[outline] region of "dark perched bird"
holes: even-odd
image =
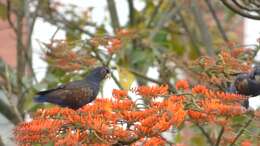
[[[254,80],[259,83],[260,83],[260,66],[255,66],[253,70],[249,75],[250,79]]]
[[[40,95],[35,98],[35,101],[40,102],[47,102],[59,105],[63,107],[68,107],[73,109],[77,109],[93,101],[96,97],[99,91],[100,82],[103,80],[110,71],[109,68],[105,67],[98,67],[93,70],[90,73],[85,79],[81,80],[74,81],[63,85],[61,85],[56,88],[44,91],[38,92],[37,95]]]
[[[255,67],[253,71],[249,73],[245,73],[241,74],[238,75],[235,80],[234,85],[236,89],[237,93],[242,94],[248,96],[255,96],[260,95],[260,69],[258,66],[257,68]]]
[[[254,67],[253,71],[249,73],[242,73],[236,76],[234,83],[229,87],[227,91],[229,92],[243,94],[241,95],[245,95],[251,97],[245,100],[244,101],[242,105],[247,108],[251,108],[249,107],[256,109],[258,105],[256,106],[252,104],[256,104],[256,101],[259,102],[259,97],[257,98],[258,95],[260,95],[260,66],[255,66],[257,67]],[[254,98],[252,98],[253,96]],[[254,99],[254,101],[252,100]]]

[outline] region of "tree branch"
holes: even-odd
[[[213,146],[214,144],[208,133],[207,133],[203,127],[202,127],[197,123],[195,123],[195,124],[206,138],[210,145]]]
[[[217,140],[215,144],[215,146],[219,146],[221,140],[222,134],[223,136],[224,130],[225,130],[223,126],[222,126],[219,134],[217,138]]]
[[[133,26],[135,23],[135,12],[133,0],[126,0],[128,1],[129,13],[129,18],[130,26]]]
[[[177,13],[179,14],[180,20],[181,23],[185,31],[189,38],[191,45],[195,51],[197,55],[201,54],[201,53],[196,43],[196,41],[192,35],[192,33],[191,33],[185,20],[184,17],[181,12]]]
[[[159,22],[154,26],[153,31],[151,31],[151,35],[150,33],[148,41],[149,40],[153,41],[153,40],[156,35],[162,28],[167,21],[170,21],[173,16],[176,15],[181,8],[182,7],[178,6],[176,8],[175,3],[176,3],[175,0],[171,0],[173,1],[169,4],[172,4],[170,5],[168,10],[164,13],[161,15],[165,17],[161,17],[161,19],[157,21]]]
[[[12,14],[11,7],[11,1],[9,0],[6,1],[7,5],[7,19],[9,24],[16,34],[17,30],[17,29],[11,19],[11,12]]]
[[[212,15],[212,16],[216,23],[217,27],[219,31],[222,36],[222,37],[225,42],[229,42],[228,38],[220,22],[220,20],[219,20],[213,7],[210,0],[205,0],[206,3]]]
[[[153,12],[152,13],[147,25],[148,28],[150,28],[157,14],[158,13],[161,6],[163,2],[163,0],[160,0],[158,4],[158,6],[157,4]]]
[[[149,76],[146,76],[141,73],[137,72],[138,71],[132,70],[130,68],[130,72],[134,74],[134,75],[139,77],[148,81],[150,81],[154,83],[159,84],[160,85],[165,83],[160,81],[147,77]],[[174,93],[176,93],[176,89],[173,87],[175,86],[173,86],[169,83],[167,83],[169,87],[169,90]]]
[[[214,50],[212,42],[211,36],[208,29],[207,25],[206,25],[204,20],[203,18],[203,14],[200,10],[197,4],[197,1],[196,0],[192,0],[191,5],[191,10],[193,14],[198,27],[200,32],[202,41],[205,47],[206,47],[207,53],[210,56],[214,56],[215,54],[214,55]]]
[[[102,65],[106,66],[110,65],[106,63],[101,57],[96,49],[92,48],[92,50],[95,54],[97,59],[101,62]],[[113,73],[112,72],[110,73],[112,78],[120,89],[123,89],[123,87]]]
[[[242,134],[243,134],[246,129],[251,123],[253,120],[255,116],[253,113],[250,118],[241,129],[240,129],[235,138],[230,145],[230,146],[234,146],[237,141]]]
[[[6,103],[2,100],[0,100],[0,110],[3,115],[11,122],[15,125],[22,121],[22,119],[17,116],[16,112]]]
[[[112,26],[115,33],[117,30],[120,26],[120,25],[117,13],[115,2],[114,0],[107,0],[108,6],[109,11],[112,23]]]
[[[250,15],[250,14],[240,10],[239,9],[235,7],[230,4],[228,4],[230,3],[226,1],[228,0],[221,0],[223,4],[227,7],[232,11],[244,17],[251,18],[251,19],[260,20],[260,16],[258,16]]]
[[[0,146],[4,146],[4,145],[1,135],[0,138]]]

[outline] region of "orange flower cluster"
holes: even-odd
[[[227,88],[222,86],[224,85],[228,85],[225,83],[230,83],[231,80],[233,80],[235,74],[243,72],[249,72],[251,68],[252,64],[253,56],[253,51],[249,49],[241,48],[237,48],[239,49],[234,49],[230,51],[222,50],[218,55],[216,58],[204,56],[199,58],[195,62],[191,64],[190,68],[194,71],[195,75],[197,75],[196,79],[200,79],[199,82],[203,81],[203,84],[209,84],[219,88],[220,89]]]
[[[182,89],[185,90],[189,89],[189,85],[187,81],[185,80],[178,80],[180,81],[176,82],[175,87],[177,90],[178,90]]]
[[[160,137],[160,133],[165,131],[172,127],[178,127],[183,124],[185,120],[200,122],[220,121],[216,118],[220,117],[237,115],[242,113],[241,107],[235,104],[237,100],[240,96],[233,94],[225,94],[221,92],[213,91],[208,89],[204,86],[198,85],[191,89],[192,92],[190,94],[186,81],[181,81],[176,86],[180,87],[179,89],[185,89],[189,94],[177,95],[179,94],[168,95],[168,86],[153,86],[151,87],[143,86],[130,90],[137,95],[140,95],[144,97],[146,109],[140,109],[132,100],[128,98],[128,91],[122,90],[113,90],[113,98],[109,99],[97,98],[94,102],[83,107],[75,111],[67,108],[55,107],[47,109],[40,109],[35,113],[32,121],[19,124],[14,131],[15,139],[19,145],[45,144],[50,143],[57,145],[109,145],[121,142],[134,144],[142,143],[145,145],[165,145],[166,141]],[[164,97],[164,100],[156,100],[157,97]],[[228,103],[223,102],[228,99]]]
[[[213,91],[202,85],[197,85],[191,89],[193,97],[194,96],[199,96],[200,98],[192,100],[196,108],[188,110],[188,114],[190,118],[194,121],[199,122],[214,122],[221,125],[221,123],[225,122],[227,121],[220,121],[223,120],[221,117],[230,117],[243,114],[244,112],[244,108],[243,108],[240,103],[246,98],[243,96],[238,94],[228,93],[217,91]]]
[[[249,140],[245,140],[241,142],[241,146],[252,146],[253,145],[251,141]]]
[[[134,34],[135,36],[135,31],[130,29],[119,29],[121,30],[117,30],[115,36],[97,37],[93,37],[90,42],[92,46],[96,47],[102,46],[106,48],[108,53],[111,55],[115,54],[116,53],[123,47],[125,40],[128,40],[129,38],[133,38]]]
[[[122,44],[121,40],[117,38],[114,38],[109,41],[109,46],[108,44],[107,49],[110,55],[111,54],[112,54],[116,52],[121,48]]]
[[[221,51],[221,53],[219,55],[220,59],[223,63],[224,67],[227,67],[233,69],[237,69],[235,68],[239,67],[241,71],[249,71],[251,67],[249,66],[247,65],[249,64],[242,64],[242,62],[241,61],[237,59],[232,56],[231,57],[231,53],[226,51]],[[240,53],[241,55],[241,52]]]
[[[165,146],[166,143],[162,138],[158,137],[151,137],[153,138],[149,138],[144,144],[144,146],[153,146],[151,145],[156,146]]]
[[[51,43],[46,45],[46,46],[48,49],[48,50],[44,59],[54,65],[56,65],[54,67],[67,71],[73,71],[83,69],[84,67],[92,65],[96,63],[96,59],[93,58],[87,50],[74,51],[77,46],[66,41],[58,40],[57,40],[58,41],[54,41]]]
[[[151,87],[146,86],[142,86],[135,88],[132,89],[132,91],[136,93],[138,95],[140,95],[146,97],[151,97],[164,96],[168,94],[168,85],[163,85],[159,87],[155,86]]]

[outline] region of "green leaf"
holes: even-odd
[[[129,89],[133,82],[135,78],[133,74],[126,69],[128,68],[120,67],[118,71],[119,71],[119,81],[121,85],[122,85],[124,89]]]
[[[198,146],[202,146],[206,145],[205,141],[203,136],[195,136],[191,138],[191,141],[192,145]]]
[[[158,43],[165,43],[167,41],[167,37],[168,33],[164,31],[159,31],[157,35],[154,37],[154,41]]]

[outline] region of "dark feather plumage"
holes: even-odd
[[[100,82],[103,80],[110,71],[107,67],[100,67],[96,68],[92,71],[90,73],[85,79],[72,82],[56,87],[58,88],[50,89],[45,91],[41,91],[36,94],[40,95],[34,99],[38,102],[47,102],[59,105],[63,107],[68,107],[73,109],[77,109],[93,101],[96,97],[99,91]]]
[[[235,80],[227,90],[228,92],[237,93],[248,96],[253,97],[260,95],[260,66],[255,66],[257,67],[254,67],[253,71],[249,73],[243,73],[236,76]],[[249,108],[249,99],[246,99],[242,104],[245,108]]]
[[[245,73],[241,74],[238,75],[235,80],[234,85],[236,89],[237,93],[242,94],[248,96],[255,96],[260,95],[260,67],[255,67],[253,71],[249,73]]]

